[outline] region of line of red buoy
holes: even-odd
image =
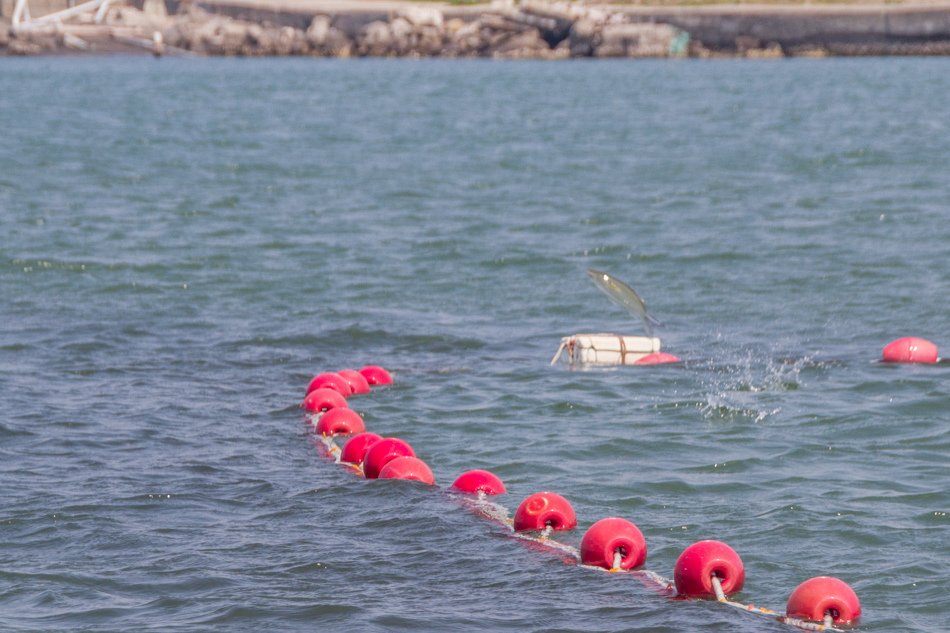
[[[738,554],[727,544],[713,540],[700,541],[687,547],[675,562],[673,582],[643,568],[647,558],[647,546],[644,536],[636,525],[624,518],[610,517],[596,521],[583,535],[579,550],[550,538],[551,532],[575,529],[578,520],[571,504],[562,496],[550,491],[534,493],[523,500],[510,521],[503,506],[487,501],[487,497],[506,493],[502,479],[487,470],[470,470],[460,475],[451,486],[451,491],[476,496],[475,507],[488,517],[499,521],[517,536],[569,554],[583,565],[611,572],[637,573],[659,590],[675,598],[713,599],[748,612],[771,616],[789,625],[808,630],[837,631],[837,626],[854,626],[862,614],[859,599],[851,587],[837,578],[820,576],[809,579],[795,588],[789,597],[784,615],[768,609],[732,601],[727,597],[742,590],[745,579],[744,566]],[[371,387],[392,384],[392,377],[384,368],[370,364],[358,371],[348,370],[318,374],[310,382],[301,407],[306,410],[329,455],[338,463],[348,466],[368,479],[405,479],[435,486],[433,472],[406,441],[397,438],[385,438],[367,431],[360,415],[348,407],[347,397],[369,392]],[[341,450],[334,440],[336,436],[351,436]]]

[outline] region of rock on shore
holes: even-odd
[[[208,55],[300,55],[338,57],[472,57],[558,59],[574,56],[615,57],[661,57],[686,54],[688,36],[667,24],[630,24],[624,15],[601,11],[569,12],[569,5],[524,2],[517,10],[507,7],[490,9],[468,21],[457,19],[445,20],[440,10],[430,7],[412,6],[393,12],[387,20],[374,20],[354,30],[340,26],[332,15],[316,15],[305,31],[288,27],[274,27],[213,15],[192,7],[173,17],[163,33],[165,43],[181,49]]]
[[[183,4],[177,14],[168,16],[158,12],[143,12],[126,5],[109,9],[100,34],[87,29],[82,33],[94,51],[99,41],[121,31],[126,41],[148,49],[148,42],[155,42],[153,53],[183,52],[218,56],[409,57],[465,57],[555,59],[574,57],[662,57],[687,55],[688,34],[666,24],[634,23],[624,14],[563,3],[524,0],[517,6],[506,4],[492,6],[466,20],[455,18],[446,21],[441,11],[433,7],[409,6],[393,11],[385,20],[379,19],[354,27],[352,22],[329,15],[315,15],[306,30],[235,19],[205,11],[194,4]],[[6,39],[0,39],[0,49],[10,54],[34,54],[68,47],[69,26],[59,24],[55,30],[5,31]]]

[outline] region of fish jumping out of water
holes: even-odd
[[[648,336],[653,337],[653,326],[663,325],[648,313],[646,304],[636,292],[630,286],[606,273],[588,268],[587,273],[595,285],[615,303],[642,320]]]

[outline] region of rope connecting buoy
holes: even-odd
[[[645,564],[647,556],[647,547],[644,537],[635,524],[622,518],[612,517],[602,519],[593,524],[583,536],[580,546],[580,557],[584,564],[601,567],[610,570],[628,570],[641,567]]]
[[[326,372],[317,375],[309,382],[307,390],[308,394],[314,390],[320,388],[329,388],[338,392],[345,397],[349,397],[353,392],[348,383],[342,376],[337,373],[331,372]]]
[[[314,413],[325,411],[335,408],[347,408],[348,405],[344,396],[334,389],[325,387],[321,387],[309,392],[304,399],[301,405],[302,408],[309,412]]]
[[[923,338],[913,337],[905,337],[894,340],[883,348],[882,357],[883,362],[896,363],[909,363],[932,364],[938,362],[938,347],[932,342]]]
[[[385,464],[379,472],[378,479],[398,479],[419,481],[429,485],[435,485],[435,479],[431,470],[427,464],[419,458],[406,456],[402,456],[393,458]]]
[[[376,365],[367,365],[359,370],[370,386],[375,386],[392,384],[393,380],[389,372],[385,369]]]
[[[329,436],[338,435],[351,435],[365,432],[365,425],[361,416],[354,409],[337,407],[329,410],[320,417],[316,424],[316,430],[318,434]]]
[[[726,595],[741,591],[744,583],[744,566],[738,554],[727,544],[713,540],[704,540],[693,544],[686,548],[677,560],[674,569],[674,582],[678,595],[694,598],[718,598],[712,579],[714,575],[718,579],[722,592]]]
[[[577,523],[576,515],[570,503],[563,497],[555,493],[545,491],[530,495],[520,504],[515,513],[513,521],[514,531],[529,531],[542,530],[549,528],[556,531],[573,529]]]
[[[363,461],[363,468],[364,476],[368,479],[377,479],[380,471],[386,463],[398,457],[406,456],[415,458],[415,452],[407,442],[398,438],[383,438],[374,443],[367,448]]]
[[[380,435],[370,432],[363,432],[353,436],[347,441],[342,450],[340,456],[340,461],[357,465],[361,465],[364,460],[366,452],[371,445],[383,439]]]
[[[501,479],[489,471],[476,469],[468,471],[460,475],[452,484],[452,488],[460,492],[471,494],[476,494],[481,493],[489,496],[502,494],[506,493],[506,489]]]
[[[370,391],[370,387],[368,382],[364,376],[354,369],[342,369],[337,372],[348,384],[353,395],[369,393]]]
[[[681,362],[681,359],[675,355],[664,352],[657,352],[648,354],[640,358],[633,363],[635,365],[650,365],[676,363]]]
[[[861,614],[861,606],[857,595],[849,585],[834,577],[821,576],[807,580],[794,589],[787,602],[786,613],[787,617],[800,618],[821,622],[826,624],[851,626],[857,623]]]

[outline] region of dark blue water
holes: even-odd
[[[849,583],[862,599],[862,631],[946,631],[950,557],[950,367],[876,364],[885,342],[915,334],[950,349],[950,178],[950,61],[939,59],[549,63],[126,59],[3,59],[0,74],[0,629],[15,631],[102,630],[625,631],[785,631],[789,626],[713,603],[669,601],[628,575],[600,574],[527,546],[441,492],[463,470],[486,467],[505,479],[509,492],[498,501],[513,510],[528,493],[552,489],[571,500],[579,529],[558,538],[576,547],[585,529],[604,516],[623,516],[639,525],[649,544],[648,568],[668,578],[683,548],[707,537],[728,542],[745,562],[747,581],[739,600],[782,610],[793,587],[811,576],[833,575]],[[351,402],[373,432],[407,439],[436,474],[437,491],[412,482],[361,480],[323,458],[297,407],[313,374],[370,362],[390,368],[397,384]],[[594,331],[640,334],[640,324],[603,298],[583,274],[589,266],[608,271],[636,287],[660,321],[664,348],[686,360],[680,366],[575,371],[547,365],[563,335]]]

